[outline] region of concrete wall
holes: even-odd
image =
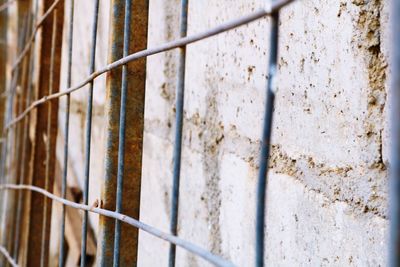
[[[388,34],[388,8],[383,0],[350,0],[344,1],[312,0],[298,2],[284,9],[281,18],[279,54],[279,90],[276,101],[268,195],[266,261],[271,266],[386,266],[387,192],[387,114]],[[187,54],[183,154],[179,219],[179,236],[202,246],[232,261],[239,266],[251,266],[254,262],[255,195],[268,59],[269,19],[265,18],[251,24],[188,47]],[[177,60],[176,50],[148,58],[147,77],[145,133],[143,167],[141,220],[168,232],[172,173],[172,156],[175,112],[174,107]],[[213,1],[189,1],[189,34],[198,32],[253,11],[266,3],[261,0]],[[179,24],[179,0],[150,0],[149,47],[178,38]],[[98,179],[103,176],[104,130],[104,80],[100,77],[95,94],[94,138],[90,199],[99,197]],[[83,175],[83,123],[86,91],[75,93],[72,104],[71,155],[71,168],[76,177],[76,184],[81,184]],[[167,264],[168,244],[144,233],[140,233],[139,262],[140,266],[161,266]],[[87,74],[89,40],[79,37],[74,44],[74,85]],[[106,65],[108,9],[106,1],[102,1],[100,23],[99,66]],[[76,28],[78,36],[88,36],[91,19],[86,15],[92,1],[78,2],[76,9],[83,24]],[[177,257],[178,266],[208,266],[204,261],[178,248]],[[96,215],[91,220],[96,229]]]
[[[384,27],[387,22],[386,8],[378,1],[301,1],[284,10],[282,17],[279,67],[280,71],[269,184],[267,227],[267,261],[271,266],[326,265],[376,266],[385,264],[385,245],[387,182],[385,132],[385,120],[387,48]],[[268,54],[268,18],[189,47],[187,56],[183,160],[179,225],[180,237],[194,241],[242,266],[253,264],[254,239],[255,191],[259,145],[263,112]],[[170,200],[172,143],[173,139],[176,54],[172,52],[149,58],[143,190],[141,218],[145,221],[167,230]],[[262,5],[262,1],[192,1],[189,6],[189,34],[194,33],[249,12]],[[152,1],[150,35],[150,44],[157,44],[177,36],[178,15],[176,11],[177,1]],[[139,262],[147,267],[167,260],[167,246],[143,233]],[[204,262],[179,249],[178,262],[180,266],[204,266]],[[161,257],[158,251],[159,247],[165,249]]]

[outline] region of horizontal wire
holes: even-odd
[[[142,230],[152,235],[176,245],[212,263],[216,266],[225,267],[234,267],[234,264],[194,244],[173,235],[164,232],[154,227],[126,215],[112,211],[87,205],[76,203],[57,196],[39,187],[28,185],[6,184],[0,184],[0,190],[4,189],[19,190],[28,190],[37,192],[53,200],[73,208],[96,213],[111,218],[117,219]]]
[[[0,253],[5,257],[12,267],[18,267],[17,263],[15,261],[10,255],[6,248],[0,245]]]
[[[1,5],[0,6],[0,12],[4,11],[5,10],[12,4],[17,0],[10,0],[6,2]]]
[[[48,101],[71,93],[83,87],[92,81],[97,77],[105,73],[130,62],[141,58],[153,55],[180,47],[205,39],[230,30],[251,22],[268,15],[270,15],[278,11],[283,7],[296,0],[275,0],[271,5],[242,17],[222,24],[213,28],[200,33],[177,39],[173,41],[165,43],[155,47],[143,50],[122,58],[91,74],[83,81],[79,84],[62,91],[49,95],[43,97],[34,102],[18,116],[7,125],[5,129],[7,131],[14,125],[22,119],[32,110],[38,106]]]
[[[33,32],[25,46],[21,53],[19,55],[16,61],[13,65],[12,68],[12,72],[15,70],[22,61],[22,60],[26,55],[30,49],[31,46],[34,40],[35,40],[36,34],[42,25],[45,20],[52,12],[57,6],[61,0],[55,0],[51,6],[48,9],[40,18],[35,27]]]

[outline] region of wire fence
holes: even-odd
[[[69,5],[68,37],[67,88],[59,91],[59,66],[61,35],[60,30],[63,26],[64,9],[62,0],[42,0],[46,11],[39,17],[39,0],[33,0],[32,4],[22,9],[20,1],[7,1],[0,5],[0,12],[5,13],[10,5],[16,3],[22,12],[18,15],[23,26],[19,32],[19,53],[11,71],[11,78],[4,93],[5,111],[1,156],[1,166],[0,203],[14,199],[10,203],[16,207],[15,219],[6,218],[6,208],[1,214],[1,221],[12,225],[11,230],[2,234],[1,253],[11,266],[18,266],[25,256],[31,266],[48,266],[48,257],[51,205],[51,200],[63,204],[59,259],[59,266],[65,266],[65,234],[66,206],[83,211],[81,254],[80,266],[88,266],[86,261],[88,228],[88,212],[93,212],[105,217],[115,219],[115,227],[111,236],[113,249],[112,258],[107,260],[115,266],[120,266],[121,250],[121,222],[139,229],[170,243],[169,258],[169,267],[175,266],[176,245],[200,257],[217,266],[235,266],[231,262],[186,240],[179,238],[177,228],[178,224],[179,198],[184,103],[186,46],[257,20],[267,16],[271,16],[271,23],[268,77],[266,84],[266,95],[264,119],[257,190],[255,241],[255,262],[258,267],[264,266],[266,194],[268,163],[276,86],[279,21],[279,11],[295,0],[276,0],[268,3],[264,8],[197,34],[187,35],[188,0],[181,0],[180,31],[180,39],[130,53],[130,41],[135,32],[131,27],[132,15],[136,1],[127,0],[114,1],[114,9],[119,8],[124,11],[123,25],[113,30],[123,32],[122,51],[117,51],[121,56],[103,68],[95,70],[95,61],[98,24],[99,0],[94,1],[92,17],[91,52],[87,78],[76,85],[71,85],[74,19],[74,0]],[[123,193],[125,169],[128,88],[128,63],[171,50],[179,49],[178,81],[176,87],[176,118],[173,158],[173,181],[171,207],[170,233],[166,233],[156,228],[141,222],[133,217],[122,213],[125,197]],[[90,206],[88,202],[90,171],[90,154],[92,119],[94,80],[99,76],[118,69],[122,69],[119,79],[120,91],[119,115],[117,157],[117,178],[114,210],[106,209],[100,203]],[[83,201],[82,205],[66,199],[69,138],[70,94],[78,90],[88,90],[85,136],[85,151]],[[61,196],[53,195],[55,139],[54,127],[58,112],[58,102],[59,98],[64,98],[66,102],[62,172]],[[28,227],[31,233],[25,242],[27,252],[23,255],[19,254],[24,239],[22,232]],[[39,83],[39,92],[35,94],[32,82],[35,76],[48,81]],[[29,144],[29,130],[33,126],[35,130],[35,146]],[[48,64],[39,70],[35,70],[35,61],[44,62],[44,57]],[[49,41],[46,47],[38,41],[39,35]],[[45,161],[44,167],[34,167],[43,164],[38,162],[40,157],[44,157]],[[32,159],[34,171],[30,170],[27,162]],[[30,242],[35,243],[35,251],[31,252]],[[34,230],[40,231],[34,233],[39,239],[31,240]],[[36,48],[42,52],[37,58]],[[395,259],[392,266],[397,266],[398,259]],[[397,236],[397,227],[392,234]],[[16,93],[19,86],[22,93]],[[5,193],[15,191],[15,195]],[[23,194],[24,190],[30,194]]]

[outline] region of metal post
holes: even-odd
[[[181,163],[182,141],[183,118],[184,102],[185,75],[186,55],[186,46],[179,47],[179,59],[178,78],[176,92],[176,115],[175,138],[173,157],[173,175],[172,192],[171,207],[170,230],[173,235],[177,235],[178,218],[179,196],[180,175]],[[188,5],[188,0],[181,0],[181,7],[180,30],[180,38],[186,37],[187,33]],[[170,244],[169,255],[169,267],[175,267],[176,247],[174,244]]]
[[[121,96],[120,112],[119,133],[118,158],[117,181],[116,204],[115,212],[122,213],[123,187],[124,168],[125,158],[125,139],[126,131],[125,133],[126,123],[126,113],[127,91],[127,65],[122,65]],[[126,0],[125,3],[124,36],[123,47],[123,57],[126,57],[129,53],[130,36],[131,8],[131,0]],[[120,262],[120,250],[121,228],[121,223],[118,219],[115,222],[115,232],[114,247],[113,266],[118,267]]]
[[[17,211],[16,224],[16,229],[14,239],[13,257],[19,264],[19,259],[21,247],[25,247],[20,245],[22,240],[22,229],[26,230],[23,233],[27,234],[26,225],[22,223],[23,219],[27,216],[26,212],[27,208],[27,192],[19,192],[17,202]],[[31,148],[31,143],[28,137],[29,125],[29,118],[24,118],[23,123],[22,146],[21,151],[21,155],[19,183],[23,184],[27,184],[29,179],[28,180],[27,170],[29,167]],[[32,98],[33,71],[34,71],[35,51],[36,44],[35,39],[32,48],[28,54],[27,60],[29,63],[29,67],[27,77],[27,82],[24,100],[25,98],[24,108],[28,107],[30,103]],[[35,28],[38,17],[38,0],[34,0],[33,15],[31,26],[31,34],[33,33]]]
[[[390,221],[389,266],[392,267],[396,267],[400,266],[400,119],[400,47],[400,1],[396,0],[391,0],[391,29],[392,33],[391,40],[391,47],[392,51],[391,56],[392,63],[391,78],[391,100],[390,123],[391,137],[389,175],[390,173]]]
[[[52,115],[52,100],[47,103],[48,107],[47,114],[47,120],[46,141],[45,139],[46,145],[45,172],[45,182],[44,189],[48,191],[50,190],[50,172],[50,155],[52,139],[51,133],[52,129],[52,123],[51,119]],[[55,49],[56,41],[57,21],[58,17],[57,16],[58,11],[56,8],[53,12],[53,19],[52,34],[51,45],[50,58],[49,81],[49,94],[52,94],[53,90],[54,77]],[[45,259],[48,255],[46,244],[47,233],[49,230],[46,225],[50,225],[50,216],[47,215],[51,205],[51,201],[45,201],[44,204],[43,221],[42,230],[41,267],[46,267],[45,263],[47,263],[47,259]]]
[[[48,114],[49,105],[43,105],[39,106],[34,114],[35,117],[33,151],[32,155],[33,161],[30,179],[33,185],[43,188],[47,187],[49,191],[53,190],[55,166],[55,148],[58,126],[57,128],[58,114],[58,99],[54,99],[51,104],[52,111],[50,119],[51,127],[50,135],[48,135],[48,118],[43,114]],[[28,266],[47,266],[48,258],[50,231],[51,205],[51,200],[45,198],[36,192],[32,192],[28,201],[30,206],[29,211],[27,247],[27,257],[26,262]],[[42,24],[42,40],[48,40],[41,42],[39,61],[40,68],[38,75],[37,93],[38,99],[49,94],[50,83],[49,79],[51,70],[51,61],[50,63],[51,53],[53,25],[54,16],[49,16]],[[53,74],[53,92],[57,92],[59,88],[62,39],[64,7],[63,5],[57,5],[57,16],[54,57]],[[43,0],[43,9],[46,10],[53,4],[54,0]],[[47,153],[49,158],[48,163],[44,165]],[[50,149],[47,148],[47,139],[50,143],[49,144]],[[44,238],[41,234],[45,227]],[[48,177],[47,182],[45,177]]]
[[[7,52],[7,40],[8,18],[8,14],[7,10],[8,9],[4,10],[0,13],[0,26],[1,24],[0,31],[0,94],[1,94],[5,93],[6,89],[6,74]],[[3,124],[5,104],[5,98],[1,98],[0,101],[0,129],[3,129]],[[7,0],[0,0],[0,5],[1,5],[7,2]]]
[[[0,93],[5,94],[7,87],[6,71],[7,59],[7,41],[8,19],[8,7],[0,12],[0,25],[3,25],[0,29]],[[0,129],[3,130],[4,126],[5,108],[6,102],[4,97],[0,99]],[[4,141],[4,137],[2,134],[2,141],[0,147],[4,147],[5,145]],[[7,3],[7,0],[0,0],[0,5],[3,5]],[[0,181],[2,181],[4,177],[0,177]]]
[[[265,218],[266,200],[267,178],[268,164],[270,153],[271,136],[273,119],[274,104],[275,94],[277,89],[276,85],[277,65],[278,43],[278,35],[279,15],[278,11],[271,16],[270,50],[269,67],[269,75],[267,84],[266,101],[264,119],[264,123],[261,141],[260,166],[258,179],[257,192],[256,236],[256,267],[264,267],[264,260]]]
[[[0,28],[0,93],[1,95],[5,94],[7,86],[6,74],[7,54],[7,40],[8,18],[8,9],[4,9],[0,14],[0,25],[3,25]],[[6,215],[5,213],[6,209],[5,205],[6,201],[4,199],[6,192],[0,192],[0,245],[5,244],[2,242],[5,234],[5,223]],[[3,124],[5,117],[6,102],[3,96],[0,100],[0,128],[2,131],[4,126]],[[6,145],[5,140],[5,136],[1,135],[2,139],[2,143],[0,145],[1,149],[0,151],[4,150]],[[5,162],[4,153],[2,153],[1,162],[0,164],[2,170],[5,167]],[[6,4],[7,0],[0,0],[0,5]],[[4,259],[0,257],[0,265],[4,264]],[[4,181],[3,175],[0,179],[0,183]],[[0,173],[4,173],[1,169]]]
[[[18,131],[19,133],[17,137],[18,139],[18,143],[16,163],[16,183],[23,183],[25,172],[24,174],[26,163],[26,155],[27,121],[25,120],[20,123]],[[31,75],[32,63],[32,56],[30,52],[27,57],[22,62],[23,66],[22,81],[20,85],[20,91],[21,90],[18,103],[18,114],[23,111],[26,107],[30,97],[30,92],[29,87]],[[16,192],[15,218],[14,222],[15,232],[10,234],[13,234],[13,249],[9,251],[13,254],[13,258],[18,262],[18,254],[21,220],[22,200],[24,192]],[[31,35],[33,31],[34,27],[34,18],[31,13],[30,13],[27,25],[28,25],[26,30],[28,34],[26,35]],[[31,2],[29,2],[29,10],[31,7]]]
[[[142,152],[144,117],[145,89],[146,73],[146,58],[141,58],[126,65],[127,77],[126,85],[125,132],[126,137],[124,151],[123,181],[120,192],[127,201],[123,201],[121,210],[124,214],[139,219]],[[107,93],[106,107],[107,119],[105,174],[102,187],[101,202],[104,209],[114,210],[116,207],[118,161],[119,131],[121,92],[121,69],[114,69],[107,73],[107,83],[106,87]],[[130,27],[129,54],[146,49],[147,45],[148,13],[148,0],[134,0],[131,9]],[[112,0],[111,13],[109,62],[115,61],[123,57],[124,31],[124,14],[125,0]],[[99,223],[97,262],[98,266],[113,266],[115,221],[100,215]],[[136,265],[137,257],[138,230],[122,223],[119,250],[119,266],[126,266]]]
[[[2,161],[2,170],[1,177],[11,183],[16,182],[18,175],[18,171],[15,165],[17,165],[19,152],[19,139],[20,125],[16,125],[16,127],[10,131],[2,132],[6,134],[4,142]],[[20,108],[21,100],[21,96],[17,92],[17,87],[22,86],[23,84],[23,77],[26,72],[26,62],[24,62],[11,74],[12,78],[9,87],[4,96],[6,97],[7,101],[5,113],[4,122],[11,120],[15,110],[16,112]],[[16,192],[8,192],[4,201],[6,205],[3,221],[6,231],[4,231],[2,238],[2,243],[8,251],[12,251],[15,226]],[[27,27],[30,19],[29,10],[29,1],[22,3],[18,3],[17,10],[18,14],[17,21],[19,27],[18,32],[18,39],[17,52],[21,51],[27,39],[28,32]]]

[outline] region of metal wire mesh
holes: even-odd
[[[84,211],[82,230],[82,241],[81,254],[86,256],[88,211],[115,219],[113,262],[114,266],[119,266],[121,230],[121,222],[136,227],[170,243],[169,266],[175,266],[176,245],[218,266],[234,266],[234,264],[188,241],[178,237],[177,225],[179,196],[179,186],[181,163],[183,114],[184,110],[185,70],[185,46],[233,29],[267,16],[271,16],[271,25],[269,58],[264,120],[260,158],[260,166],[257,189],[256,240],[255,253],[257,266],[264,266],[264,242],[267,176],[270,143],[276,87],[279,22],[279,10],[295,0],[274,0],[265,8],[199,33],[187,36],[188,0],[182,0],[181,9],[180,38],[166,43],[130,54],[129,50],[131,11],[135,4],[129,0],[125,0],[124,38],[123,57],[99,69],[95,70],[95,61],[99,4],[99,0],[94,0],[91,43],[91,58],[88,77],[76,85],[71,86],[71,80],[74,8],[74,0],[69,8],[68,36],[67,89],[53,91],[54,87],[53,82],[57,24],[58,17],[62,11],[60,7],[63,1],[55,0],[43,14],[38,18],[38,0],[34,0],[34,7],[26,19],[32,25],[24,27],[27,32],[20,37],[20,52],[12,68],[12,75],[4,95],[8,104],[4,124],[1,159],[1,181],[0,188],[2,200],[6,197],[4,191],[25,191],[40,193],[43,197],[63,204],[59,259],[59,266],[63,266],[65,255],[64,237],[65,233],[65,206]],[[171,207],[170,233],[166,233],[121,213],[124,199],[122,192],[124,175],[125,139],[127,88],[127,63],[173,49],[179,49],[178,81],[176,87],[176,118],[173,164],[173,183]],[[90,154],[92,113],[94,82],[95,78],[121,67],[122,69],[118,156],[118,168],[115,211],[107,210],[100,207],[88,205],[90,170]],[[83,190],[83,203],[79,204],[66,199],[66,194],[69,136],[70,94],[78,90],[88,90],[89,94],[87,103],[85,144],[85,182]],[[43,106],[47,106],[45,123],[46,141],[46,164],[44,188],[36,186],[26,179],[27,171],[25,166],[27,145],[29,117],[34,111]],[[54,195],[50,190],[51,174],[51,144],[51,121],[57,105],[52,102],[65,97],[66,104],[63,154],[64,158],[63,165],[61,196]],[[34,52],[40,30],[48,26],[45,21],[52,19],[52,36],[50,56],[49,87],[46,94],[33,101],[32,84],[35,56]],[[12,252],[7,251],[6,245],[0,246],[0,251],[12,266],[17,266],[21,227],[21,213],[25,198],[22,193],[16,196],[16,217],[15,230],[12,237],[13,241]],[[17,141],[21,151],[19,158],[23,163],[17,179],[12,183],[5,179],[11,156],[6,151],[14,148],[12,144]],[[21,77],[24,64],[27,64],[28,72],[24,97],[17,114],[13,114],[11,107],[16,99],[17,82]],[[46,266],[46,249],[48,234],[48,202],[44,201],[40,262],[41,266]],[[5,12],[14,1],[9,1],[0,5],[0,12]],[[86,266],[85,259],[82,255],[80,264]],[[392,266],[397,266],[394,262]]]
[[[95,62],[99,0],[95,1],[93,17],[91,44],[91,58],[88,77],[77,85],[71,87],[71,79],[74,7],[73,2],[70,6],[68,29],[68,55],[67,84],[68,88],[53,92],[53,70],[57,15],[61,0],[55,0],[41,17],[37,18],[37,0],[36,1],[35,17],[31,34],[19,54],[12,68],[12,80],[17,79],[22,65],[29,55],[30,73],[34,59],[34,49],[39,31],[47,20],[53,16],[53,31],[52,36],[48,94],[36,100],[31,103],[31,82],[32,77],[28,77],[28,92],[26,107],[20,110],[19,114],[14,115],[9,110],[3,132],[7,144],[11,139],[15,129],[23,129],[22,142],[22,156],[24,161],[26,145],[28,116],[36,109],[44,105],[48,105],[47,114],[47,138],[51,137],[51,123],[52,101],[65,96],[67,105],[65,116],[65,132],[64,155],[61,197],[55,196],[49,189],[50,140],[46,141],[46,173],[44,188],[28,184],[23,184],[25,172],[23,167],[18,184],[8,184],[3,179],[0,189],[17,190],[27,190],[39,193],[48,198],[63,203],[60,249],[59,256],[59,265],[62,266],[65,255],[64,237],[65,227],[65,206],[84,210],[84,214],[82,226],[82,243],[81,254],[86,256],[86,245],[88,212],[93,212],[105,216],[116,219],[114,247],[114,266],[119,266],[120,221],[127,223],[171,243],[169,261],[169,266],[175,266],[175,246],[179,246],[208,261],[218,266],[233,266],[232,263],[177,236],[177,225],[179,194],[179,181],[181,162],[181,153],[183,114],[184,109],[183,105],[185,68],[185,46],[235,28],[266,16],[272,16],[271,44],[269,70],[269,78],[266,89],[267,94],[264,129],[262,137],[262,147],[259,178],[257,206],[256,249],[256,266],[264,266],[264,231],[266,176],[268,161],[274,98],[276,87],[275,79],[277,58],[278,26],[278,14],[280,9],[294,0],[277,0],[265,8],[197,34],[186,36],[187,31],[188,1],[183,0],[181,8],[181,38],[155,47],[146,49],[129,55],[129,51],[131,4],[130,0],[125,0],[125,16],[123,57],[101,69],[95,71]],[[123,199],[122,192],[124,169],[125,121],[126,97],[126,64],[144,57],[164,52],[176,48],[180,49],[176,105],[176,121],[174,154],[173,158],[174,166],[170,234],[162,232],[133,218],[120,213]],[[88,207],[88,200],[90,169],[90,152],[93,92],[94,88],[93,84],[94,78],[122,66],[122,83],[120,111],[116,207],[115,211],[106,210],[98,207]],[[67,177],[70,94],[77,90],[82,89],[89,84],[89,94],[87,106],[85,144],[85,181],[83,191],[83,204],[77,204],[66,199],[66,181]],[[45,266],[46,248],[47,216],[48,202],[44,201],[44,205],[40,265]],[[18,195],[17,230],[15,236],[14,256],[17,261],[19,247],[22,194]],[[15,94],[16,86],[12,82],[5,93],[10,102]],[[7,145],[3,145],[2,163],[2,173],[6,172]],[[13,260],[2,246],[2,251],[11,264]],[[81,267],[86,265],[85,257],[81,255]]]

